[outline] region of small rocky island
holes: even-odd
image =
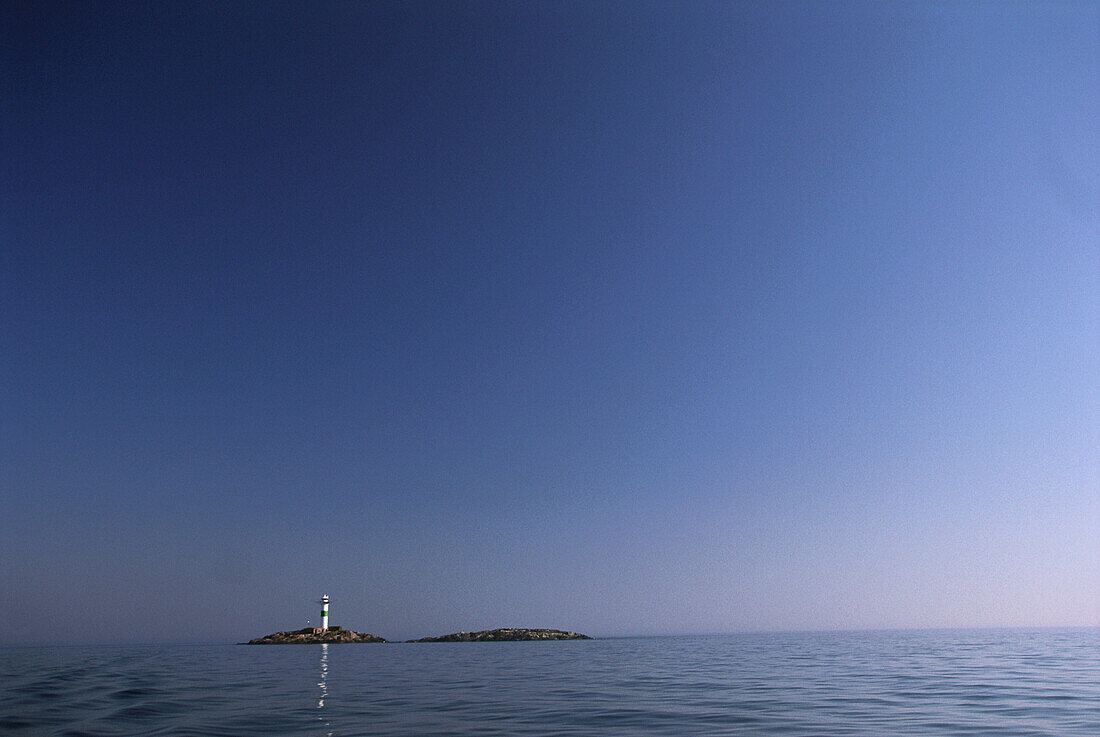
[[[383,643],[388,642],[383,638],[375,635],[346,630],[338,626],[333,626],[326,629],[319,628],[306,628],[296,631],[278,632],[251,640],[245,644],[254,645],[318,644],[343,643]]]
[[[524,641],[547,640],[587,640],[593,638],[579,633],[550,629],[501,628],[497,629],[475,632],[463,632],[435,637],[430,637],[406,641],[415,643],[430,642],[471,642],[494,641]]]
[[[317,603],[321,604],[321,627],[312,627],[293,631],[277,632],[240,644],[259,645],[375,643],[386,643],[385,639],[375,635],[346,630],[338,626],[328,626],[330,597],[326,593]],[[475,632],[461,632],[435,637],[428,637],[405,642],[471,642],[494,641],[575,640],[589,640],[593,638],[578,633],[552,629],[501,628]]]

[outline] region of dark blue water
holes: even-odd
[[[1100,629],[1020,631],[942,631],[770,634],[551,642],[297,646],[48,647],[0,649],[0,735],[418,735],[996,735],[1100,736]]]

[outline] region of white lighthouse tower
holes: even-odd
[[[328,628],[329,605],[330,599],[327,594],[321,598],[319,602],[322,606],[321,617],[321,630],[325,632]]]

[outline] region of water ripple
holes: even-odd
[[[885,734],[1020,737],[1095,737],[1100,734],[1100,629],[1081,630],[842,633],[622,639],[551,643],[501,643],[271,648],[229,646],[121,648],[12,648],[0,650],[0,734],[27,737],[82,735],[93,737],[224,737],[258,734],[292,737],[547,735],[816,735],[822,737],[871,737]]]

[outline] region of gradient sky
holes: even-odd
[[[503,626],[553,626],[601,635],[759,630],[1100,624],[1100,5],[1093,3],[631,3],[3,3],[0,29],[0,643],[236,641],[317,620],[316,598],[331,594],[333,623],[394,638]]]

